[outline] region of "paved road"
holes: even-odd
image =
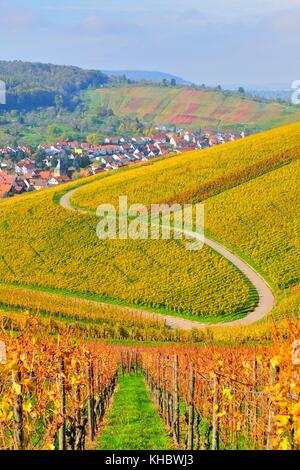
[[[239,257],[220,244],[206,237],[203,240],[199,234],[187,232],[183,230],[176,229],[188,236],[192,235],[194,239],[198,239],[206,244],[233,264],[247,277],[258,293],[259,297],[259,301],[257,306],[253,311],[243,318],[224,323],[211,324],[207,323],[200,323],[195,321],[189,320],[174,316],[158,314],[165,320],[167,325],[172,328],[179,328],[185,330],[204,328],[210,326],[224,326],[249,325],[263,318],[271,310],[275,303],[275,299],[271,289],[265,280],[249,265]],[[81,209],[76,209],[71,206],[70,200],[75,191],[80,188],[77,188],[70,191],[63,196],[60,201],[60,205],[65,209],[86,214],[88,212]],[[148,317],[152,318],[156,315],[155,313],[140,309],[127,308],[130,310]]]

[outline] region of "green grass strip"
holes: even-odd
[[[142,375],[136,376],[127,376],[119,378],[119,387],[114,397],[112,407],[105,420],[105,426],[99,438],[97,449],[100,450],[165,450],[172,449],[173,445],[171,438],[168,435],[163,422],[159,416],[155,407],[151,400]]]

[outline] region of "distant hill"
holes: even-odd
[[[270,102],[258,98],[256,99],[233,92],[226,92],[203,89],[195,89],[188,87],[182,87],[133,86],[127,87],[103,88],[86,92],[87,102],[93,108],[99,107],[111,109],[120,116],[129,116],[133,118],[137,117],[144,123],[159,125],[182,127],[194,129],[198,128],[235,129],[247,128],[254,131],[264,130],[300,120],[300,107],[284,103]]]
[[[108,82],[109,78],[100,71],[92,70],[84,70],[79,67],[17,61],[0,61],[0,79],[6,83],[7,91],[7,102],[4,110],[9,110],[14,109],[28,111],[40,107],[45,107],[54,106],[59,103],[68,107],[72,104],[72,98],[80,91],[85,89],[98,87]]]
[[[110,76],[115,76],[119,77],[124,75],[129,79],[135,81],[145,80],[148,81],[161,81],[165,79],[169,81],[175,79],[178,84],[188,84],[191,83],[178,76],[162,72],[156,71],[152,71],[130,70],[110,70],[108,71],[104,71],[104,73]]]
[[[83,120],[80,127],[88,132],[94,132],[99,129],[103,130],[102,114],[106,112],[115,114],[115,129],[120,125],[119,120],[138,118],[143,124],[172,126],[195,129],[203,128],[216,129],[248,129],[254,131],[264,130],[300,120],[300,107],[284,103],[273,102],[236,92],[190,86],[181,78],[167,73],[143,71],[107,71],[106,74],[97,70],[85,70],[78,67],[16,61],[0,61],[0,80],[5,81],[7,88],[7,104],[0,106],[1,117],[9,111],[14,110],[24,114],[16,121],[2,120],[0,136],[7,142],[15,139],[19,140],[26,137],[31,127],[34,135],[41,133],[45,136],[49,124],[53,124],[53,110],[60,115],[61,123],[68,132],[77,133],[79,114]],[[169,82],[174,78],[178,86],[165,86],[159,82],[165,79]],[[128,83],[128,80],[143,80],[154,82],[143,84]],[[44,116],[36,115],[30,120],[29,112],[39,113],[42,108]],[[95,113],[101,107],[101,116]],[[44,130],[39,128],[43,122]],[[127,79],[121,78],[125,74]],[[23,128],[27,126],[25,134]],[[110,126],[108,132],[112,132]]]
[[[250,84],[243,84],[243,87],[248,95],[258,97],[269,99],[269,100],[291,102],[291,98],[293,90],[291,87],[291,83],[276,83],[274,84],[264,84],[260,85]],[[241,85],[235,84],[231,84],[226,86],[227,89],[235,91],[239,89]]]

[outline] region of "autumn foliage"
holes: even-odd
[[[85,439],[89,400],[93,400],[93,406],[101,406],[100,421],[103,416],[109,397],[109,391],[112,393],[118,366],[118,349],[99,344],[88,346],[67,336],[51,337],[37,319],[30,318],[19,336],[2,332],[1,337],[7,347],[7,359],[0,364],[0,449],[56,449],[60,447],[82,449],[85,445]],[[94,375],[91,383],[88,371],[93,365]],[[61,444],[59,434],[64,430],[64,444]]]
[[[206,450],[229,449],[233,450],[242,449],[259,450],[270,449],[300,449],[300,368],[292,362],[292,345],[290,341],[276,343],[271,347],[191,347],[174,346],[157,349],[144,348],[141,354],[151,392],[164,417],[167,424],[174,430],[174,361],[177,361],[177,377],[180,399],[185,403],[185,415],[180,417],[180,429],[184,431],[180,436],[179,444],[187,449]]]
[[[179,345],[156,347],[134,347],[112,346],[97,342],[75,340],[69,335],[49,335],[49,330],[37,319],[27,314],[28,318],[25,328],[17,333],[1,332],[1,339],[7,347],[7,357],[0,361],[0,448],[5,449],[53,449],[72,448],[83,449],[99,431],[103,417],[114,389],[119,368],[124,373],[143,371],[153,399],[173,434],[177,428],[177,444],[181,449],[300,449],[300,370],[299,343],[294,343],[300,332],[298,321],[291,326],[290,339],[284,342],[275,340],[271,346],[265,347],[242,346],[234,347]],[[175,376],[178,414],[175,413]]]

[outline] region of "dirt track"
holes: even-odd
[[[271,289],[265,280],[249,265],[239,257],[220,244],[206,237],[204,239],[204,243],[210,247],[232,263],[247,277],[258,293],[259,297],[259,301],[257,306],[253,311],[243,318],[229,322],[216,324],[202,323],[174,316],[158,314],[140,309],[127,308],[130,310],[149,317],[157,315],[165,319],[167,325],[172,328],[177,328],[185,330],[204,328],[210,326],[224,326],[249,325],[261,319],[271,310],[275,303],[275,299]],[[63,196],[60,201],[60,205],[65,209],[86,214],[86,211],[79,209],[75,209],[71,206],[70,199],[73,194],[77,189],[77,188],[70,191]],[[193,237],[201,240],[201,236],[193,232]],[[186,235],[191,234],[183,230],[180,231]]]

